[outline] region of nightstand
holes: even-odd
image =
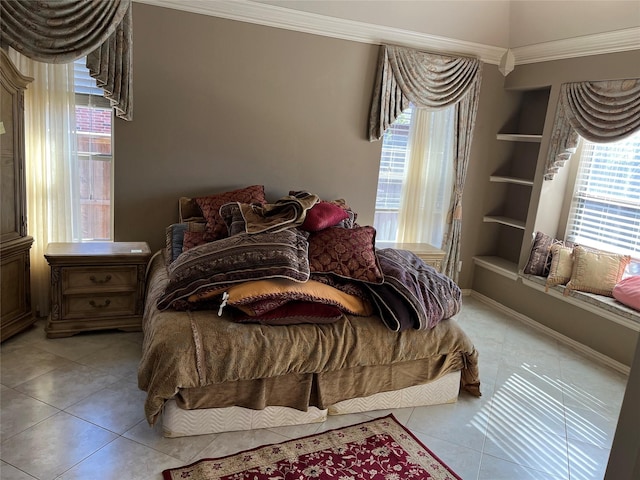
[[[392,248],[411,251],[421,258],[425,263],[434,267],[437,271],[442,272],[442,270],[445,253],[444,251],[426,243],[407,243],[385,242],[376,242],[376,248],[382,249],[383,248]]]
[[[89,242],[85,243],[52,243],[48,245],[45,256],[51,268],[51,311],[46,328],[48,338],[67,337],[80,332],[107,329],[118,329],[126,331],[140,331],[144,305],[145,277],[147,264],[151,255],[148,245],[143,242]]]

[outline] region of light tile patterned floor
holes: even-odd
[[[480,353],[480,367],[483,395],[480,399],[463,394],[456,404],[331,417],[323,424],[172,439],[162,438],[158,430],[149,427],[143,417],[144,392],[137,389],[136,372],[142,337],[140,333],[105,332],[52,340],[44,338],[43,323],[3,343],[0,349],[0,479],[97,479],[160,480],[162,469],[179,466],[204,457],[214,457],[362,421],[391,412],[465,480],[602,480],[626,384],[626,377],[583,356],[471,297],[465,297],[462,311],[457,318],[474,341]]]

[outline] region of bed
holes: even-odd
[[[315,225],[312,232],[302,229],[303,220],[320,201],[317,197],[288,197],[282,202],[225,202],[226,196],[213,205],[229,229],[218,240],[204,239],[204,230],[194,229],[201,243],[177,250],[173,241],[153,257],[148,268],[143,330],[142,357],[138,372],[139,387],[146,392],[145,415],[151,426],[161,420],[164,436],[172,437],[324,421],[330,415],[456,401],[460,388],[479,397],[478,354],[471,340],[454,319],[462,299],[457,285],[409,252],[390,249],[375,250],[375,230],[353,225]],[[336,251],[348,255],[351,261],[335,262]],[[364,249],[356,255],[349,249]],[[348,276],[343,268],[349,263]]]

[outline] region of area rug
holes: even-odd
[[[163,480],[238,480],[242,479],[259,480],[304,480],[308,479],[355,480],[363,479],[380,480],[428,479],[443,480],[462,480],[458,476],[391,415],[377,419],[277,444],[263,446],[221,458],[200,460],[190,465],[163,471]]]

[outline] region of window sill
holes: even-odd
[[[566,287],[561,285],[550,287],[546,290],[545,284],[547,278],[538,276],[520,273],[520,277],[524,285],[546,293],[562,300],[599,315],[636,332],[640,332],[640,311],[635,310],[624,305],[610,297],[572,290],[565,294]]]

